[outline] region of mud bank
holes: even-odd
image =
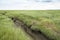
[[[30,27],[32,26],[28,27],[22,20],[20,20],[16,18],[11,18],[16,26],[19,27],[20,27],[30,36],[35,40],[52,40],[47,37],[40,31],[32,30]]]

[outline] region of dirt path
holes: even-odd
[[[25,25],[24,22],[15,18],[12,18],[12,19],[14,23],[17,27],[20,27],[29,35],[35,40],[51,40],[49,39],[45,36],[45,35],[38,31],[34,30],[30,29],[32,28],[27,27],[26,23]]]

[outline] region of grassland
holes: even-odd
[[[32,40],[32,38],[28,35],[20,28],[18,28],[16,27],[11,19],[4,15],[1,15],[0,13],[0,40]]]
[[[27,37],[29,36],[25,33],[24,32],[22,29],[16,28],[15,28],[13,23],[11,19],[9,18],[14,17],[15,17],[19,19],[20,20],[21,20],[26,24],[29,26],[30,25],[32,25],[31,29],[35,30],[39,30],[43,33],[48,37],[53,40],[60,40],[60,10],[8,10],[10,11],[6,10],[1,10],[0,13],[0,39],[3,40],[15,40],[15,39],[18,40],[33,40],[29,38],[31,37]],[[21,38],[24,37],[23,39]],[[3,14],[4,14],[4,15],[3,16]],[[7,22],[8,22],[8,23],[7,24]],[[26,35],[27,35],[27,36],[26,37]],[[16,39],[16,38],[17,38],[18,39]]]

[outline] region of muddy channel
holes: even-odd
[[[21,27],[27,34],[33,38],[33,40],[52,40],[47,37],[40,31],[33,30],[24,23],[23,21],[16,18],[11,18],[16,26],[19,27]]]

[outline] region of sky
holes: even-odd
[[[0,0],[0,10],[52,10],[50,9],[55,10],[59,10],[60,8],[60,0]]]

